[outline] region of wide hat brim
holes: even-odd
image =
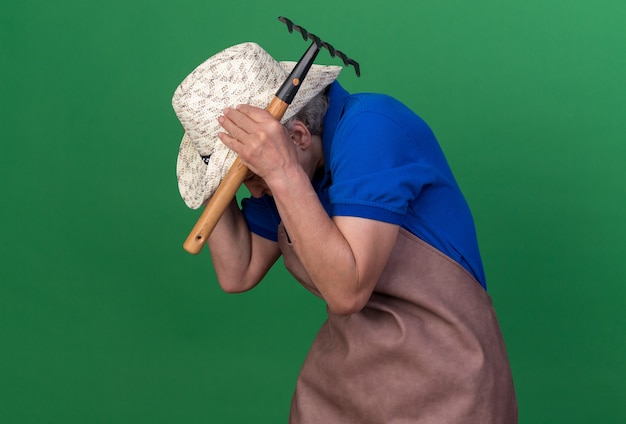
[[[295,62],[277,62],[259,46],[254,43],[244,43],[225,50],[210,58],[194,70],[178,87],[173,97],[172,103],[175,111],[185,131],[179,149],[176,170],[179,191],[186,205],[193,209],[198,209],[211,197],[236,158],[236,154],[222,143],[217,137],[218,132],[223,130],[217,121],[224,108],[247,104],[263,108],[268,105],[281,85],[295,66]],[[342,68],[338,66],[326,66],[313,64],[300,88],[284,115],[281,121],[285,122],[336,79]]]

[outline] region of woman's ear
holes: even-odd
[[[305,150],[309,148],[311,143],[311,134],[309,130],[303,122],[297,120],[293,122],[293,123],[290,135],[294,143],[301,149]]]

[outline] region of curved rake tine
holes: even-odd
[[[302,38],[306,41],[310,39],[316,44],[318,48],[324,48],[330,52],[331,58],[337,56],[342,59],[345,66],[353,66],[355,70],[357,77],[360,77],[360,67],[357,61],[350,58],[344,53],[336,49],[330,44],[322,40],[317,36],[304,28],[294,23],[287,18],[281,16],[277,19],[286,24],[288,30],[291,34],[295,30],[301,34]]]

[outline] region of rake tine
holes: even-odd
[[[311,39],[317,46],[319,48],[324,48],[329,51],[332,58],[337,56],[342,59],[345,66],[353,66],[355,70],[357,77],[360,77],[360,67],[357,61],[350,58],[344,53],[336,49],[330,44],[322,40],[317,36],[304,28],[294,23],[287,18],[281,16],[277,19],[286,24],[288,30],[291,34],[294,30],[300,33],[304,41]]]

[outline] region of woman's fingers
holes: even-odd
[[[241,129],[248,134],[252,133],[259,124],[272,117],[267,111],[248,105],[240,105],[235,108],[225,108],[222,115],[229,119],[234,126]]]
[[[270,113],[267,110],[245,104],[242,104],[237,106],[234,110],[243,114],[247,117],[253,122],[260,123],[269,119],[274,119]]]
[[[251,131],[251,127],[248,118],[243,114],[233,109],[227,108],[222,116],[218,117],[218,121],[223,128],[228,132],[230,136],[236,139],[240,139],[243,136]]]
[[[249,105],[243,104],[233,108],[225,108],[222,116],[218,117],[218,121],[222,127],[226,130],[231,137],[242,143],[246,141],[246,136],[257,132],[261,127],[270,132],[276,131],[276,126],[282,128],[282,126],[268,111]]]

